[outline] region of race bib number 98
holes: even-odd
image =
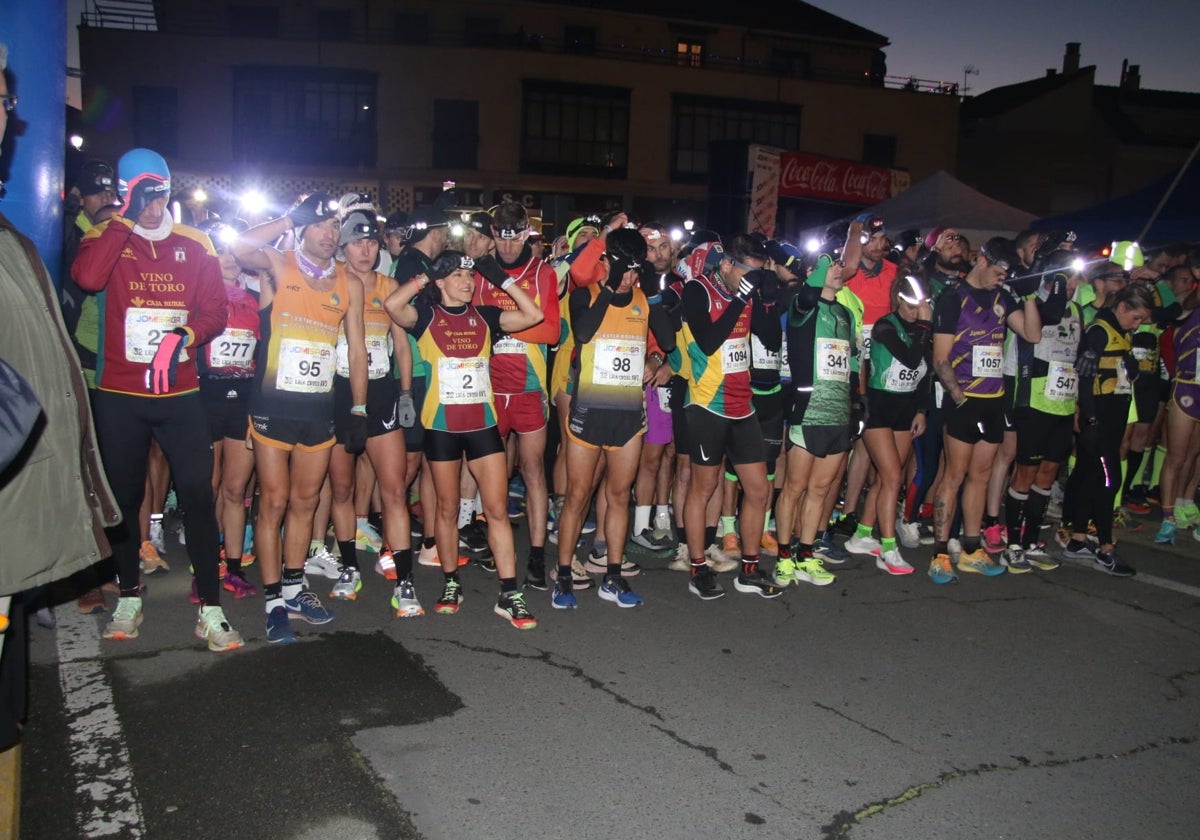
[[[613,339],[596,339],[595,343],[592,379],[594,384],[603,386],[632,387],[641,388],[644,367],[645,345],[644,341]]]

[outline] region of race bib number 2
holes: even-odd
[[[488,359],[482,358],[467,358],[445,357],[438,360],[439,401],[444,405],[467,405],[487,402],[491,397],[491,382]]]

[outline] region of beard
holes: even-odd
[[[966,258],[961,254],[956,254],[948,261],[939,255],[936,261],[937,268],[947,274],[964,272],[968,266]]]

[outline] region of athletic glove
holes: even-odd
[[[294,228],[300,228],[312,224],[324,221],[333,216],[335,212],[329,205],[329,197],[323,193],[315,193],[310,195],[289,212],[288,216]]]
[[[157,199],[165,197],[169,194],[169,188],[164,181],[149,177],[144,177],[131,186],[126,195],[125,202],[120,210],[120,215],[129,220],[135,224],[148,205]]]
[[[738,290],[733,294],[735,298],[744,304],[748,304],[755,291],[763,282],[767,273],[767,269],[756,269],[745,273],[739,282]]]
[[[366,414],[351,413],[349,419],[346,438],[344,445],[345,449],[348,453],[357,455],[364,452],[368,435],[368,424]]]
[[[1095,377],[1098,372],[1099,366],[1100,355],[1096,350],[1089,349],[1082,352],[1077,359],[1075,364],[1076,371],[1080,379]]]
[[[412,428],[416,419],[416,414],[414,402],[411,390],[404,389],[399,392],[399,396],[397,400],[397,415],[400,426],[407,428]]]
[[[187,331],[182,328],[177,328],[163,335],[150,365],[150,370],[147,374],[147,386],[155,395],[167,393],[175,384],[180,353],[188,337]]]
[[[508,282],[513,280],[499,264],[493,256],[486,255],[474,261],[474,268],[490,283],[497,288],[505,289]]]
[[[1127,379],[1132,384],[1138,377],[1140,372],[1137,359],[1130,354],[1126,354],[1122,359]]]

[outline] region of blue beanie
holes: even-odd
[[[131,188],[144,179],[161,182],[151,189],[155,192],[170,193],[170,173],[167,165],[162,156],[151,150],[143,148],[135,148],[122,155],[118,162],[118,194],[122,199],[126,198]]]

